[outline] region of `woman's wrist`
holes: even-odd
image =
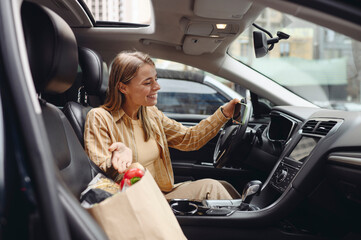
[[[233,116],[228,115],[228,112],[227,114],[225,110],[224,112],[224,109],[221,105],[221,111],[224,116],[224,117],[228,118],[228,119],[232,117]]]

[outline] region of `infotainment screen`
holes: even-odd
[[[289,158],[295,161],[303,162],[309,155],[316,145],[319,140],[318,138],[308,137],[303,136],[291,153],[289,156]]]

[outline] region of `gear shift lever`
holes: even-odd
[[[248,206],[252,199],[254,195],[258,193],[259,192],[261,188],[262,182],[258,180],[255,180],[248,182],[245,186],[243,190],[242,195],[241,197],[242,201],[239,207],[241,209],[243,209]]]

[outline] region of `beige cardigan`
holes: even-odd
[[[155,162],[156,175],[155,180],[162,191],[167,192],[171,191],[174,186],[174,176],[168,147],[170,147],[185,151],[191,151],[199,149],[215,136],[223,125],[228,120],[222,113],[220,108],[212,115],[205,119],[195,126],[191,127],[186,127],[181,124],[167,117],[159,110],[155,107],[147,107],[148,114],[155,133],[155,139],[160,148],[160,156],[159,161]],[[85,149],[89,157],[93,161],[105,172],[116,181],[119,181],[120,174],[112,167],[111,160],[111,152],[108,151],[109,146],[115,142],[122,142],[132,150],[133,154],[133,163],[138,161],[133,128],[130,119],[122,109],[111,113],[107,111],[102,107],[92,109],[88,114],[85,125],[84,136],[84,141]]]

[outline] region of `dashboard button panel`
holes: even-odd
[[[295,167],[285,163],[286,162],[282,161],[277,168],[272,177],[270,181],[271,185],[279,191],[284,192],[294,178],[296,174],[297,174],[299,169]]]

